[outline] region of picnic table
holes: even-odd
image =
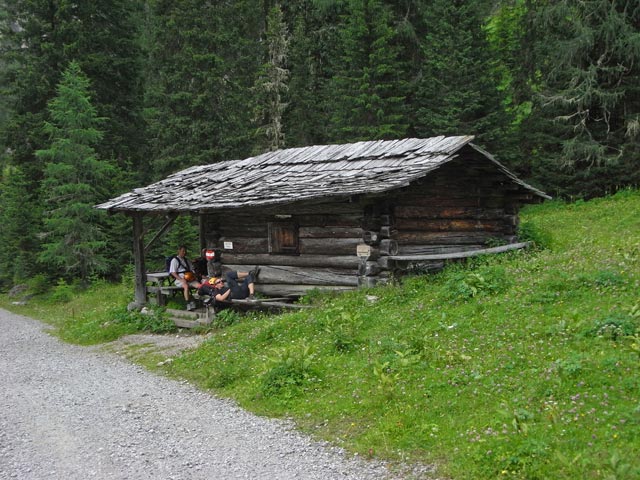
[[[168,297],[182,291],[182,287],[175,286],[173,282],[172,278],[168,272],[151,272],[146,274],[146,281],[152,285],[147,286],[147,293],[155,294],[156,298],[156,304],[159,306],[166,306]]]

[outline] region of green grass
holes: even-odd
[[[39,319],[54,327],[54,333],[66,341],[82,345],[98,344],[111,341],[125,335],[142,331],[164,333],[176,330],[175,325],[166,318],[163,311],[151,308],[148,316],[135,311],[127,312],[127,304],[131,301],[133,287],[130,283],[112,284],[97,280],[90,289],[85,289],[60,282],[45,292],[29,300],[26,305],[13,306],[14,299],[5,295],[0,298],[0,306],[24,315]],[[32,288],[39,292],[46,288],[37,280]]]
[[[338,295],[313,295],[308,301],[317,308],[278,316],[252,316],[226,323],[198,349],[179,358],[165,367],[170,375],[188,379],[223,396],[234,398],[244,407],[264,415],[290,417],[303,429],[362,455],[437,464],[438,475],[459,479],[631,479],[640,477],[640,267],[640,191],[626,191],[609,198],[567,205],[554,201],[522,211],[523,230],[544,247],[531,251],[510,253],[451,266],[439,275],[414,277],[396,285]],[[41,318],[35,308],[24,313]],[[68,320],[56,322],[68,329]]]

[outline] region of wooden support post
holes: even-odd
[[[206,222],[203,214],[201,212],[198,216],[199,224],[199,249],[198,255],[199,257],[203,249],[207,248],[206,235]]]
[[[146,246],[145,245],[144,252],[148,252],[152,245],[169,229],[176,219],[178,215],[176,214],[170,214],[168,217],[166,222]],[[141,232],[141,238],[143,235]]]
[[[134,213],[132,216],[133,224],[133,248],[135,267],[135,294],[134,301],[135,305],[140,307],[147,303],[145,264],[145,253],[143,231],[143,223],[142,214],[138,213]]]

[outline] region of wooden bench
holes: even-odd
[[[154,272],[146,274],[146,281],[152,285],[147,286],[147,293],[154,294],[156,297],[156,304],[159,306],[166,306],[168,297],[174,295],[179,292],[182,292],[183,288],[174,285],[172,278],[168,272]]]
[[[241,299],[232,299],[231,301],[215,302],[220,307],[230,306],[239,307],[245,309],[301,309],[308,308],[310,306],[291,303],[294,299],[290,297],[272,297],[270,298],[261,298],[253,300]],[[168,297],[176,294],[182,292],[182,287],[175,286],[172,278],[168,272],[154,272],[146,274],[147,282],[151,284],[147,288],[147,293],[156,295],[156,304],[159,306],[166,306]],[[198,299],[197,292],[193,297]]]
[[[229,302],[217,302],[231,305],[232,306],[241,306],[249,309],[253,307],[257,309],[302,309],[311,308],[311,305],[302,305],[294,303],[288,303],[293,301],[293,299],[289,297],[281,297],[275,298],[256,298],[255,300],[241,299],[233,299]]]
[[[396,255],[391,255],[386,257],[387,262],[394,262],[395,266],[405,270],[411,263],[434,262],[441,262],[442,266],[446,261],[460,260],[481,255],[503,253],[509,251],[528,248],[532,246],[532,242],[520,242],[496,247],[456,252],[436,254],[432,254]]]

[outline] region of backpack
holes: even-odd
[[[165,271],[168,273],[170,273],[170,266],[173,259],[177,257],[174,255],[173,255],[165,258]]]
[[[188,264],[183,263],[176,254],[165,258],[165,271],[170,274],[170,267],[171,263],[174,258],[177,258],[179,263],[181,267],[185,269],[185,271],[189,271],[188,266]]]
[[[203,276],[207,276],[208,271],[207,266],[207,261],[205,258],[199,257],[192,262],[193,268],[193,270],[197,277],[200,278]]]

